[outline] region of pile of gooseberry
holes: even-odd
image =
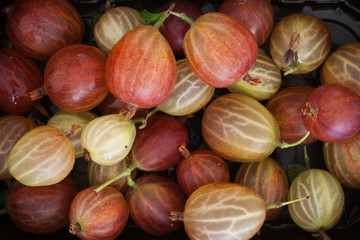
[[[360,42],[350,42],[334,49],[331,32],[324,20],[312,14],[301,12],[292,13],[275,20],[274,7],[269,0],[226,0],[215,3],[180,0],[165,1],[157,9],[107,0],[99,2],[90,22],[86,21],[83,4],[68,0],[11,0],[3,7],[5,37],[0,49],[0,180],[6,183],[1,214],[7,214],[16,228],[30,234],[64,233],[80,239],[120,239],[131,228],[155,238],[206,240],[215,239],[228,240],[251,239],[257,234],[261,237],[263,226],[281,221],[281,214],[286,214],[297,229],[320,239],[331,239],[331,229],[337,227],[346,207],[346,191],[360,189]],[[304,164],[290,164],[280,161],[280,155],[286,151],[293,153],[296,148]],[[320,159],[309,158],[308,151],[315,143],[321,155]]]

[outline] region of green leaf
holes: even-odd
[[[96,23],[99,19],[104,13],[105,12],[95,12],[91,19],[92,27],[93,30],[94,28],[96,24]]]
[[[308,169],[303,165],[298,163],[294,163],[296,164],[289,164],[288,167],[288,174],[290,185],[296,177],[302,172]]]
[[[140,13],[141,18],[145,20],[145,24],[148,25],[154,25],[161,16],[163,14],[159,13],[152,13],[146,10],[142,10]]]

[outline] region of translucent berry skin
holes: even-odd
[[[34,234],[46,234],[53,233],[65,228],[69,223],[69,215],[70,205],[77,192],[75,182],[68,176],[63,180],[55,184],[44,186],[32,187],[21,184],[19,181],[15,180],[8,190],[6,199],[7,211],[12,221],[17,227],[26,232]]]
[[[0,109],[6,113],[11,114],[19,114],[19,115],[28,113],[39,103],[40,99],[36,100],[32,100],[30,96],[31,92],[39,88],[44,84],[43,73],[40,68],[35,62],[35,61],[13,49],[7,48],[0,48],[0,55]]]
[[[68,138],[58,129],[54,127],[45,125],[34,128],[21,137],[14,146],[9,154],[8,163],[8,167],[11,174],[14,178],[23,184],[29,186],[45,186],[57,183],[65,178],[71,171],[75,162],[75,150]]]
[[[213,152],[209,150],[198,149],[190,153],[190,155],[181,160],[177,165],[176,171],[176,175],[177,181],[180,187],[184,193],[188,196],[194,191],[200,187],[209,183],[216,182],[230,182],[230,173],[227,165],[223,159],[222,159]]]
[[[184,219],[184,224],[185,230],[190,239],[224,239],[228,240],[233,239],[245,240],[250,239],[259,231],[265,220],[266,214],[266,204],[261,196],[253,190],[249,188],[236,183],[222,182],[218,182],[205,185],[199,188],[192,193],[185,204]],[[232,228],[228,226],[234,226]]]
[[[223,13],[217,12],[213,12],[204,14],[198,18],[192,26],[187,32],[184,39],[184,52],[190,66],[194,73],[203,81],[209,85],[218,88],[225,88],[239,81],[244,74],[255,64],[258,52],[258,46],[255,38],[247,27],[237,20]]]
[[[54,0],[35,0],[31,1],[25,0],[17,0],[7,15],[5,27],[8,38],[14,47],[24,54],[32,58],[45,61],[49,59],[53,54],[62,48],[70,45],[79,43],[82,39],[84,34],[84,24],[82,19],[76,8],[67,0],[60,1]]]
[[[69,232],[75,235],[81,239],[87,240],[96,239],[101,240],[116,239],[123,231],[128,221],[129,211],[125,198],[119,191],[112,187],[108,186],[98,192],[94,191],[98,185],[86,188],[79,192],[72,201],[69,212],[70,212],[69,217],[70,221]]]
[[[173,221],[169,218],[172,211],[183,211],[185,203],[185,198],[177,183],[166,177],[151,174],[147,174],[140,177],[135,180],[136,188],[129,188],[125,196],[129,207],[129,214],[131,218],[141,229],[150,234],[156,236],[163,236],[173,232],[182,225],[182,221]]]
[[[150,108],[158,106],[169,97],[174,87],[176,80],[176,60],[169,44],[155,26],[142,25],[126,33],[114,46],[111,50],[107,58],[105,71],[106,81],[110,91],[115,97],[124,102],[142,108]]]
[[[305,127],[316,139],[326,142],[339,142],[348,139],[357,133],[360,129],[360,96],[354,91],[348,87],[338,84],[325,84],[316,88],[306,99],[301,110],[303,114],[302,116],[302,120]]]
[[[54,54],[47,62],[44,72],[44,82],[46,91],[52,102],[59,108],[68,112],[85,112],[94,108],[102,102],[109,91],[105,79],[105,71],[106,55],[100,50],[92,46],[81,44],[75,44],[63,48]]]
[[[328,171],[320,169],[310,169],[301,173],[295,178],[290,187],[288,198],[289,201],[308,196],[308,199],[289,205],[288,208],[290,215],[294,222],[300,227],[309,232],[319,232],[320,228],[327,230],[333,227],[338,221],[342,215],[344,208],[344,204],[345,198],[343,190],[338,180]]]
[[[274,12],[273,7],[269,1],[265,0],[225,0],[219,7],[219,11],[229,15],[237,19],[246,25],[255,37],[259,46],[265,43],[265,42],[269,37],[272,31],[274,23]]]

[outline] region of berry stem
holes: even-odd
[[[311,131],[308,131],[303,138],[302,138],[298,141],[290,144],[288,143],[282,142],[280,143],[279,141],[278,146],[279,147],[282,149],[291,147],[296,146],[300,144],[309,136],[310,132]]]
[[[159,19],[157,20],[153,26],[157,28],[158,30],[163,24],[163,23],[170,14],[170,13],[173,9],[175,7],[175,3],[173,3],[169,6],[168,10],[164,11],[161,15]]]
[[[175,7],[175,3],[172,3],[167,10],[160,13],[153,13],[146,11],[148,10],[143,10],[140,14],[143,19],[145,20],[146,24],[151,25],[158,29],[163,26],[164,21],[166,20],[169,15],[173,15],[180,18],[185,21],[192,26],[193,25],[195,24],[195,21],[193,20],[184,13],[180,13],[172,11]]]
[[[306,106],[305,109],[302,109],[302,112],[304,116],[307,115],[305,116],[309,116],[315,121],[317,118],[317,114],[318,116],[319,111],[317,107],[312,107],[310,103],[311,102],[306,102],[305,105]]]
[[[69,140],[73,138],[76,135],[82,130],[82,126],[77,124],[72,124],[71,127],[71,129],[69,133],[67,134],[66,135],[66,136]]]
[[[37,88],[29,93],[29,96],[32,102],[33,101],[40,99],[44,96],[47,95],[47,91],[46,90],[45,85],[40,86],[42,87]]]
[[[310,159],[308,155],[306,146],[304,146],[304,158],[307,170],[308,169],[310,169]]]
[[[296,50],[299,44],[300,38],[300,33],[298,32],[293,32],[291,35],[290,39],[289,48],[290,49],[294,51]]]
[[[132,104],[129,103],[125,105],[119,112],[119,114],[123,116],[124,118],[124,120],[128,120],[133,119],[131,118],[135,115],[137,108],[138,107]]]
[[[132,164],[120,174],[104,183],[95,189],[93,190],[98,193],[100,191],[115,181],[121,178],[126,176],[130,176],[131,172],[136,168],[137,168],[137,165],[134,163]],[[128,181],[129,183],[129,178]]]
[[[131,177],[132,176],[127,176],[127,184],[131,187],[135,189],[139,188],[138,187]]]
[[[82,231],[82,229],[80,223],[76,222],[77,223],[71,223],[69,227],[69,231],[71,234],[76,235]]]
[[[154,108],[154,109],[147,113],[148,114],[144,117],[146,118],[140,118],[138,122],[140,122],[143,124],[139,126],[139,129],[142,129],[146,127],[148,119],[154,114],[160,110],[156,108]]]
[[[187,150],[186,145],[184,142],[179,148],[179,150],[182,155],[186,160],[190,160],[192,156],[188,149]]]
[[[253,77],[248,73],[246,73],[242,79],[244,81],[248,83],[253,86],[256,86],[262,83],[262,82],[261,78],[256,76],[254,77]]]
[[[182,19],[192,26],[195,24],[195,21],[193,20],[184,13],[180,13],[171,11],[169,13],[172,15],[176,16]]]
[[[290,74],[295,71],[295,68],[293,67],[292,66],[289,70],[284,73],[284,76],[288,76],[286,75]]]
[[[290,204],[298,202],[304,200],[309,199],[309,196],[307,196],[297,199],[285,202],[279,202],[271,204],[270,203],[267,207],[267,210],[269,210],[282,207]]]

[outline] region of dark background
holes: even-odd
[[[271,1],[275,15],[275,23],[283,17],[289,14],[302,12],[317,16],[324,20],[330,30],[332,39],[332,51],[347,43],[360,41],[360,2],[356,0],[341,1],[333,0],[319,0],[315,1],[295,0]],[[360,189],[351,189],[344,187],[345,197],[345,207],[343,215],[337,225],[326,233],[334,240],[360,240]],[[256,240],[289,239],[296,240],[317,239],[294,224],[289,215],[286,206],[278,217],[265,223],[261,229],[260,235],[256,235],[252,239]],[[35,235],[26,233],[17,228],[6,214],[0,216],[0,240],[13,240],[74,239],[79,239],[68,233],[67,229],[49,235]],[[93,43],[91,19],[96,12],[103,11],[105,0],[71,0],[83,18],[86,28],[83,43],[89,44]],[[144,232],[130,220],[123,233],[116,239],[121,240],[143,239],[148,240],[184,240],[188,239],[182,227],[170,235],[159,237],[152,236]],[[296,163],[304,164],[304,150],[303,145],[283,150],[277,148],[272,155],[287,170],[288,165]],[[154,12],[168,1],[136,0],[132,1],[122,0],[111,1],[118,6],[127,6],[132,7],[140,11],[144,9]],[[319,86],[318,70],[303,76],[289,76],[282,79],[286,86],[305,85]],[[190,119],[186,122],[191,138],[191,145],[192,149],[199,147],[202,141],[200,130],[201,113],[197,113],[194,118]],[[310,162],[312,168],[326,168],[324,162],[322,154],[322,142],[318,141],[307,146]],[[86,162],[82,159],[78,159],[72,173],[78,185],[86,186]],[[204,1],[198,0],[192,2],[196,3],[204,12],[215,11],[223,1]],[[12,47],[7,40],[4,27],[5,14],[0,14],[0,47]],[[4,194],[11,181],[0,181],[0,191]],[[232,175],[237,169],[240,164],[228,162]],[[174,168],[167,171],[159,173],[174,178]],[[43,101],[52,111],[56,111],[56,107],[52,106],[46,97]],[[1,9],[13,1],[7,0],[1,0],[0,5]],[[221,95],[227,91],[219,88],[214,95]]]

